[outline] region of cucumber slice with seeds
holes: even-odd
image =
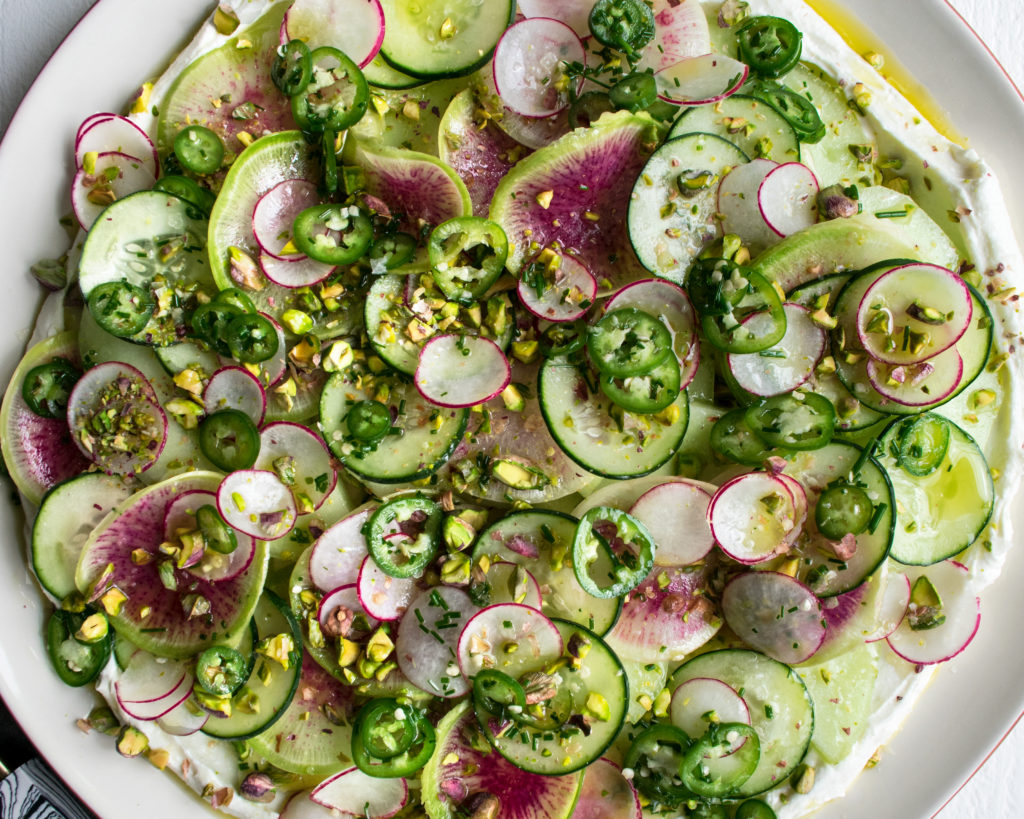
[[[688,134],[699,133],[714,134],[734,144],[749,157],[760,156],[781,163],[800,161],[800,144],[792,127],[781,114],[759,99],[739,93],[712,105],[698,106],[687,109],[675,120],[669,133],[668,140]]]

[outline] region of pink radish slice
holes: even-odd
[[[820,601],[806,586],[788,575],[765,571],[752,571],[734,577],[726,586],[722,595],[722,612],[727,624],[748,645],[781,662],[792,664],[804,662],[814,655],[824,640],[826,631],[822,618]]]
[[[269,280],[283,287],[292,289],[314,285],[324,280],[334,272],[337,267],[317,261],[308,257],[289,257],[286,261],[265,252],[260,253],[260,265],[264,273]]]
[[[725,483],[712,498],[708,511],[708,519],[713,535],[723,552],[738,562],[750,565],[765,561],[788,549],[790,532],[796,527],[796,508],[790,488],[776,476],[760,472],[753,472],[741,475]]]
[[[961,384],[964,374],[964,365],[962,357],[955,346],[937,355],[919,363],[898,365],[885,364],[872,358],[866,362],[867,379],[879,394],[899,404],[907,406],[926,406],[942,400],[952,394]]]
[[[519,115],[501,103],[494,81],[493,59],[490,64],[481,69],[478,76],[487,93],[481,97],[484,101],[497,99],[497,104],[489,102],[491,112],[500,115],[493,120],[506,134],[520,144],[532,149],[536,149],[546,146],[570,131],[567,109],[553,116],[538,119]]]
[[[872,358],[891,364],[911,364],[931,358],[953,346],[969,327],[973,314],[973,302],[967,285],[957,273],[937,265],[913,263],[894,268],[880,275],[865,291],[856,312],[856,325],[859,342]],[[903,344],[907,328],[927,340],[920,346]],[[935,311],[936,321],[922,321],[922,310]]]
[[[439,406],[454,408],[463,408],[483,403],[500,394],[510,382],[511,372],[509,362],[499,346],[487,338],[474,336],[442,335],[429,340],[421,350],[414,378],[417,390],[427,400]]]
[[[572,814],[573,819],[642,819],[642,809],[639,797],[631,781],[623,775],[620,767],[608,759],[600,758],[586,767],[578,799]]]
[[[808,514],[808,502],[807,491],[803,484],[789,475],[779,472],[774,475],[786,485],[793,503],[794,510],[793,525],[786,536],[786,542],[791,546],[795,544],[801,533]]]
[[[196,512],[203,505],[216,505],[216,497],[215,493],[202,490],[190,490],[179,495],[169,504],[164,516],[164,539],[170,541],[175,541],[181,531],[189,532],[196,529]]]
[[[746,702],[733,688],[723,681],[716,679],[699,677],[688,680],[680,685],[673,691],[670,708],[671,722],[694,740],[701,739],[712,721],[735,723],[750,725],[750,713]],[[743,745],[741,740],[734,750]]]
[[[517,291],[523,306],[537,317],[554,322],[564,322],[573,321],[584,315],[594,301],[598,289],[596,279],[582,263],[572,255],[563,252],[561,256],[561,265],[549,279],[546,275],[542,293],[538,296],[537,289],[521,279],[518,284]]]
[[[152,385],[138,369],[121,362],[106,362],[90,369],[80,378],[69,396],[67,415],[73,439],[83,454],[107,473],[132,476],[151,467],[162,451],[167,439],[167,418],[155,395]],[[131,412],[133,419],[130,434],[120,436],[115,443],[113,434],[97,436],[91,424],[95,414],[100,411]],[[128,449],[121,448],[123,440],[127,440]]]
[[[305,40],[311,49],[321,46],[332,46],[342,51],[362,68],[369,64],[380,50],[385,31],[385,18],[380,0],[295,0],[285,15],[281,30],[281,45],[295,39]]]
[[[187,699],[167,713],[156,720],[158,726],[167,733],[176,736],[189,736],[196,733],[204,727],[211,715],[203,710],[193,703],[191,697]]]
[[[479,609],[463,590],[450,586],[442,586],[421,592],[412,602],[399,624],[397,631],[395,657],[401,671],[414,685],[431,694],[447,698],[458,697],[469,691],[469,684],[461,675],[456,661],[459,636],[464,626]]]
[[[368,556],[363,561],[358,576],[357,585],[360,603],[366,612],[379,620],[390,621],[400,619],[417,591],[416,580],[411,578],[402,579],[389,576],[380,569],[372,558]]]
[[[331,591],[322,598],[319,605],[317,615],[321,628],[326,630],[331,618],[340,607],[353,614],[362,614],[368,620],[368,631],[359,633],[362,637],[376,628],[380,621],[365,611],[361,603],[356,584],[350,584]]]
[[[690,0],[683,2],[676,0],[655,0],[653,7],[655,22],[655,36],[643,50],[641,59],[637,67],[641,71],[650,68],[657,72],[682,60],[708,54],[712,50],[708,21],[701,4]]]
[[[817,209],[818,180],[812,170],[799,162],[788,162],[780,165],[771,171],[762,182],[758,192],[758,206],[765,224],[780,237],[788,236],[816,223],[818,214]]]
[[[706,595],[708,579],[708,568],[687,568],[656,567],[649,576],[624,600],[620,616],[614,627],[606,636],[606,640],[618,656],[642,662],[662,662],[680,660],[712,638],[721,626],[721,618]]]
[[[945,620],[940,626],[925,630],[913,630],[910,626],[910,617],[914,612],[914,603],[909,604],[908,615],[896,629],[886,638],[889,645],[897,655],[911,663],[927,665],[947,661],[962,652],[973,639],[980,624],[980,601],[970,583],[970,573],[964,565],[954,561],[948,560],[931,566],[916,568],[906,573],[911,586],[922,576],[926,576],[939,595]]]
[[[345,585],[357,582],[361,566],[368,555],[367,545],[363,535],[363,527],[376,507],[371,506],[357,511],[334,524],[317,539],[310,553],[308,575],[313,586],[323,592]]]
[[[257,426],[262,423],[266,408],[266,391],[258,379],[249,371],[241,367],[230,366],[219,369],[210,378],[202,396],[207,414],[224,409],[236,409],[246,414]]]
[[[337,482],[337,474],[323,439],[305,426],[290,422],[279,422],[266,425],[260,432],[260,451],[254,468],[277,472],[279,468],[283,471],[287,465],[294,473],[294,484],[290,486],[292,492],[301,494],[312,503],[314,509],[319,507],[333,490]],[[292,459],[286,465],[281,459]]]
[[[350,816],[368,819],[389,819],[398,813],[407,803],[409,790],[405,778],[382,778],[372,777],[353,767],[333,776],[314,788],[310,795],[312,801],[333,811],[337,811],[343,816]]]
[[[83,168],[77,171],[72,182],[71,202],[76,218],[83,229],[88,230],[110,202],[118,200],[136,192],[150,189],[157,179],[142,160],[132,155],[116,152],[105,152],[97,155],[92,173],[87,173]]]
[[[724,55],[709,53],[680,60],[657,71],[654,75],[660,99],[671,104],[692,106],[715,103],[736,93],[746,80],[749,69],[744,63]]]
[[[211,549],[207,549],[198,563],[187,568],[188,573],[212,583],[217,583],[235,579],[249,568],[255,555],[256,541],[251,535],[236,531],[237,547],[229,554],[222,554]]]
[[[301,211],[318,204],[322,201],[316,186],[304,178],[283,180],[257,200],[252,217],[252,229],[256,240],[262,251],[274,258],[287,261],[302,258],[303,254],[296,252],[286,254],[282,252],[291,240],[294,220]]]
[[[287,373],[287,346],[283,327],[271,316],[262,312],[258,313],[272,323],[277,333],[278,339],[278,349],[274,356],[260,364],[263,373],[267,383],[272,387],[282,380]]]
[[[505,31],[495,49],[493,61],[494,83],[502,102],[515,113],[532,118],[542,118],[554,115],[566,109],[570,103],[568,87],[560,91],[563,81],[563,66],[568,63],[586,64],[586,51],[581,40],[569,25],[548,17],[534,17],[517,22]],[[577,83],[577,92],[582,85],[581,78]]]
[[[696,562],[706,556],[715,545],[707,514],[712,495],[698,484],[680,481],[661,484],[646,492],[634,503],[628,512],[647,526],[656,543],[655,564],[661,566],[685,566]]]
[[[135,703],[151,703],[163,700],[173,694],[187,674],[188,668],[186,661],[159,657],[140,649],[132,654],[124,671],[116,682],[117,696],[120,701]]]
[[[783,308],[787,321],[785,335],[777,344],[763,352],[744,354],[727,354],[728,365],[734,378],[742,389],[759,396],[774,396],[794,391],[810,378],[825,352],[828,338],[825,330],[812,321],[810,309],[794,303],[786,303]],[[775,320],[765,311],[748,316],[742,323],[756,335],[770,331]]]
[[[516,678],[527,672],[536,670],[555,660],[562,653],[563,641],[556,625],[535,608],[515,603],[502,603],[485,607],[466,623],[459,638],[457,653],[459,667],[465,677],[471,678],[484,668],[494,668]],[[517,648],[507,650],[512,644]]]
[[[155,179],[159,171],[158,155],[155,147],[146,133],[131,120],[123,116],[98,114],[88,118],[83,122],[76,137],[75,152],[76,168],[81,169],[84,163],[85,154],[92,152],[99,154],[110,152],[117,152],[137,157]]]
[[[589,15],[597,0],[521,0],[518,4],[518,11],[526,18],[544,17],[556,20],[570,27],[581,39],[591,36],[589,25]]]
[[[763,181],[772,170],[779,166],[771,160],[758,158],[746,164],[737,166],[722,178],[718,191],[718,211],[721,215],[722,231],[737,234],[748,244],[759,249],[777,243],[778,237],[765,222],[758,205],[758,192]]]
[[[532,574],[522,566],[506,561],[493,562],[487,573],[487,582],[491,588],[491,600],[493,604],[515,603],[541,610],[542,598],[540,586]]]
[[[276,540],[288,534],[294,526],[297,513],[294,499],[290,490],[274,472],[250,469],[233,472],[222,480],[217,493],[217,506],[224,520],[240,532],[262,540]]]
[[[76,148],[85,132],[94,125],[104,120],[113,119],[120,115],[110,112],[98,112],[86,117],[79,126],[76,132],[75,143]],[[76,162],[76,167],[79,165]]]
[[[910,600],[911,590],[911,584],[909,579],[904,573],[890,572],[887,577],[876,619],[877,628],[866,638],[866,642],[875,642],[887,638],[898,628],[905,618]]]
[[[118,703],[122,710],[131,717],[145,721],[153,721],[168,714],[188,699],[191,695],[194,682],[194,678],[191,672],[187,672],[181,679],[173,690],[163,698],[149,702],[133,702],[122,700],[118,694],[119,688],[115,682],[115,696],[118,696]]]

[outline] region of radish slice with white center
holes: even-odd
[[[363,527],[376,507],[371,506],[359,510],[329,527],[316,541],[309,555],[308,576],[314,587],[324,592],[345,585],[357,582],[361,566],[368,555],[368,549],[363,533]]]
[[[380,0],[295,0],[285,15],[280,32],[280,41],[282,45],[294,39],[304,40],[311,49],[321,46],[330,46],[341,50],[361,68],[369,64],[380,50],[385,31],[385,18]]]
[[[454,408],[463,408],[481,404],[500,394],[510,382],[511,372],[509,362],[499,346],[489,339],[476,336],[442,335],[429,340],[421,350],[414,378],[417,390],[427,400],[439,406]]]
[[[786,485],[793,503],[794,511],[793,524],[786,536],[786,541],[790,546],[794,545],[799,537],[807,518],[809,506],[806,488],[797,480],[789,475],[781,473],[774,473],[776,478]]]
[[[237,577],[249,568],[255,556],[256,540],[250,535],[236,530],[237,546],[230,554],[223,554],[211,549],[206,549],[200,561],[194,565],[187,567],[187,571],[193,575],[213,583],[231,580]]]
[[[495,669],[515,678],[549,664],[561,655],[563,647],[562,637],[556,625],[538,610],[529,606],[515,603],[502,603],[485,607],[467,622],[459,638],[457,653],[459,666],[463,674],[470,679],[484,669]]]
[[[655,36],[644,48],[636,70],[642,71],[650,68],[657,72],[682,60],[708,54],[712,50],[709,26],[706,14],[699,2],[680,2],[676,0],[655,0],[652,9],[655,20]]]
[[[941,601],[941,613],[946,619],[934,628],[915,630],[910,626],[915,614],[922,614],[911,601],[908,607],[907,615],[901,623],[886,639],[893,651],[908,662],[925,665],[948,661],[963,651],[973,639],[980,624],[980,602],[970,581],[970,573],[964,565],[954,561],[948,560],[931,566],[917,568],[906,572],[912,588],[919,578],[927,577]]]
[[[98,153],[117,152],[139,158],[155,180],[159,170],[158,154],[154,145],[146,133],[129,118],[117,115],[98,114],[83,121],[76,138],[75,149],[76,168],[81,169],[87,153]]]
[[[194,678],[191,672],[186,672],[177,685],[170,693],[159,699],[148,702],[135,702],[123,700],[119,693],[119,684],[115,682],[115,695],[118,699],[118,704],[126,714],[136,719],[147,721],[153,721],[168,714],[188,699],[191,695],[194,683]]]
[[[311,286],[324,280],[335,271],[337,267],[306,257],[291,257],[286,260],[278,258],[266,252],[260,252],[260,266],[269,280],[283,287],[291,289]]]
[[[292,231],[295,218],[305,209],[319,204],[322,200],[315,184],[305,179],[288,179],[277,184],[257,200],[253,213],[252,220],[252,231],[259,246],[263,252],[277,259],[288,261],[303,258],[303,254],[297,251],[287,253],[283,252],[292,239]]]
[[[697,740],[703,737],[711,723],[738,723],[750,725],[750,713],[746,702],[733,688],[723,681],[716,679],[699,677],[688,680],[673,690],[670,707],[670,717],[673,724],[682,730],[692,739]],[[744,739],[737,744],[735,750],[743,744]]]
[[[471,690],[456,661],[459,638],[464,626],[479,609],[471,600],[466,592],[451,586],[441,586],[434,589],[421,592],[413,601],[398,625],[396,641],[395,658],[401,671],[414,685],[431,694],[446,698],[458,697]]]
[[[656,71],[654,75],[660,100],[671,104],[692,106],[716,103],[736,93],[746,80],[749,69],[744,63],[722,54],[710,53],[679,60]]]
[[[167,507],[164,517],[164,539],[173,542],[179,537],[181,532],[191,532],[197,528],[196,513],[199,508],[204,505],[216,505],[216,493],[203,490],[190,490],[176,497]]]
[[[778,237],[766,223],[758,206],[758,192],[763,181],[772,170],[779,166],[769,159],[757,158],[746,164],[736,166],[721,179],[718,191],[718,211],[721,215],[723,233],[737,234],[750,246],[761,249],[777,242]]]
[[[818,215],[817,207],[818,181],[812,170],[799,162],[788,162],[780,165],[772,170],[761,183],[758,193],[758,205],[763,219],[770,229],[780,237],[788,236],[816,223]]]
[[[186,661],[159,657],[140,649],[132,654],[125,669],[116,682],[117,695],[120,702],[141,703],[151,703],[163,700],[173,694],[187,674],[188,668]]]
[[[927,360],[912,364],[891,365],[870,358],[865,365],[869,382],[880,395],[904,406],[926,406],[945,399],[959,387],[964,377],[964,365],[962,357],[955,346]]]
[[[321,627],[325,634],[331,634],[330,621],[337,616],[338,612],[342,611],[342,619],[347,619],[351,627],[351,617],[355,615],[362,615],[367,621],[366,629],[354,630],[354,639],[368,635],[376,628],[380,621],[372,615],[366,612],[361,602],[356,584],[350,584],[331,591],[322,598],[317,611],[317,617]]]
[[[871,634],[866,637],[866,642],[875,642],[887,638],[898,628],[905,618],[910,601],[911,585],[909,578],[904,574],[890,571],[886,579],[886,585],[883,591],[876,618],[877,627]]]
[[[102,121],[113,119],[120,115],[110,112],[99,112],[86,117],[78,127],[76,132],[75,143],[76,149],[82,137],[88,129]],[[75,166],[78,167],[78,162]]]
[[[363,561],[358,575],[357,586],[360,602],[364,610],[370,615],[380,620],[389,621],[400,619],[417,591],[416,579],[412,578],[394,578],[383,572],[369,555]]]
[[[820,602],[810,589],[789,575],[765,571],[752,571],[733,577],[722,592],[722,611],[727,625],[748,645],[779,661],[790,665],[807,661],[816,652],[824,640],[826,631],[823,621]]]
[[[776,476],[759,471],[738,476],[724,484],[712,498],[708,511],[708,520],[716,542],[727,555],[741,563],[754,564],[767,560],[788,549],[790,533],[796,526],[796,508],[790,488]]]
[[[629,513],[646,525],[656,543],[655,564],[661,566],[685,566],[696,562],[706,556],[715,545],[707,514],[712,496],[707,490],[695,483],[676,481],[656,486],[645,493],[629,508]]]
[[[932,264],[913,263],[894,268],[880,275],[865,291],[857,308],[856,325],[859,342],[872,358],[891,364],[908,364],[926,360],[952,347],[969,327],[973,314],[973,301],[965,281],[954,271]]]
[[[189,736],[196,733],[205,726],[211,715],[194,704],[191,696],[170,711],[156,720],[157,726],[167,733],[173,736]]]
[[[345,816],[359,817],[359,819],[389,819],[397,814],[407,804],[409,792],[407,781],[403,778],[384,778],[372,777],[354,766],[324,781],[310,792],[310,799],[315,803]]]
[[[491,590],[491,602],[495,604],[512,603],[525,605],[540,611],[542,604],[542,596],[540,586],[532,574],[524,566],[504,561],[498,561],[491,564],[486,576],[487,582]]]
[[[518,11],[526,18],[540,17],[553,19],[568,25],[581,38],[587,38],[591,36],[589,25],[589,14],[598,0],[518,0]]]
[[[219,369],[210,377],[203,395],[205,409],[208,414],[224,409],[236,409],[246,414],[257,426],[262,423],[266,408],[266,392],[259,380],[249,371],[241,367],[230,366]]]
[[[586,51],[581,40],[571,27],[560,21],[545,17],[535,17],[523,20],[509,27],[501,37],[494,52],[493,67],[494,83],[502,102],[515,113],[532,118],[542,118],[554,115],[568,108],[570,101],[569,90],[564,81],[564,65],[568,63],[586,64]],[[582,86],[582,77],[577,81],[577,92]]]
[[[272,323],[278,336],[278,347],[276,353],[271,358],[260,363],[260,367],[267,382],[270,386],[276,385],[284,378],[288,371],[287,346],[283,327],[271,316],[262,312],[258,313]]]
[[[593,303],[598,290],[596,278],[576,257],[562,252],[560,266],[551,276],[541,273],[541,291],[538,295],[538,288],[520,279],[517,290],[522,305],[537,317],[554,322],[568,322],[581,318]]]
[[[132,155],[116,152],[103,152],[96,157],[90,172],[80,168],[75,174],[71,190],[71,203],[77,220],[83,229],[88,230],[108,205],[133,193],[151,189],[157,179],[142,160]]]
[[[297,512],[294,499],[291,491],[274,472],[262,470],[239,470],[228,475],[222,480],[217,493],[217,504],[221,515],[228,524],[243,533],[262,540],[276,540],[288,534],[294,528]]]
[[[825,330],[812,321],[810,309],[794,303],[788,303],[783,306],[786,319],[786,333],[776,345],[757,353],[729,354],[727,359],[730,372],[741,388],[755,395],[770,397],[794,391],[810,378],[826,350],[827,336]],[[775,322],[767,312],[758,312],[747,317],[743,323],[755,336],[769,333]]]
[[[609,759],[600,758],[585,768],[577,802],[572,812],[572,819],[642,819],[642,809],[639,797],[631,781],[624,776],[620,767]]]
[[[295,495],[297,507],[305,509],[310,503],[314,509],[318,509],[337,484],[337,472],[333,466],[329,452],[322,438],[307,427],[293,422],[278,422],[266,425],[260,432],[260,451],[253,468],[273,471],[283,479],[287,478],[289,487]]]

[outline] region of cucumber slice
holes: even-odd
[[[743,697],[749,709],[751,724],[760,739],[761,755],[755,772],[733,795],[739,798],[756,795],[778,785],[789,777],[802,761],[810,744],[815,718],[812,700],[802,680],[792,668],[757,652],[743,649],[724,649],[700,655],[687,662],[675,671],[670,680],[669,689],[674,690],[683,683],[696,678],[718,679],[729,685]]]
[[[349,135],[368,145],[402,148],[433,155],[440,155],[442,133],[440,127],[442,117],[452,99],[467,86],[468,79],[439,80],[425,83],[419,79],[406,78],[413,84],[397,85],[393,90],[384,88],[374,91],[374,102],[360,120],[350,128]],[[363,74],[370,81],[368,65]],[[407,115],[415,109],[415,117]],[[400,73],[388,67],[389,72]],[[383,59],[378,55],[374,62]]]
[[[669,140],[688,134],[700,133],[713,134],[734,144],[749,157],[760,156],[781,164],[800,160],[800,143],[794,130],[784,117],[764,102],[753,97],[738,93],[711,105],[696,106],[683,111],[673,124],[668,136]]]
[[[394,67],[413,76],[424,78],[452,77],[470,73],[487,63],[500,37],[514,19],[516,4],[511,0],[492,0],[486,5],[465,0],[443,4],[408,3],[403,0],[382,0],[386,23],[385,35],[380,54]]]
[[[949,444],[945,456],[934,471],[927,475],[918,477],[912,475],[899,465],[895,452],[895,445],[903,427],[910,419],[893,421],[880,439],[877,452],[879,461],[891,480],[898,514],[891,554],[895,560],[908,565],[931,565],[956,555],[974,543],[990,519],[994,503],[994,487],[991,472],[984,456],[974,439],[952,421],[944,419],[950,430]]]
[[[749,162],[750,156],[734,143],[714,133],[689,133],[666,142],[651,155],[634,185],[630,199],[627,220],[629,239],[640,262],[651,272],[682,285],[691,262],[704,246],[707,235],[715,235],[719,226],[717,196],[719,180],[732,168]]]
[[[597,599],[583,590],[568,559],[577,524],[577,518],[560,512],[533,510],[525,510],[513,513],[497,521],[479,534],[473,554],[474,563],[483,555],[518,564],[528,569],[543,589],[541,610],[549,617],[559,617],[585,624],[599,635],[605,634],[617,621],[622,604],[620,599]]]

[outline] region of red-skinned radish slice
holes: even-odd
[[[95,157],[87,170],[83,168],[77,171],[72,182],[71,202],[76,218],[83,229],[88,230],[108,204],[139,191],[150,189],[157,179],[142,160],[132,155],[116,152],[104,152]]]
[[[734,577],[726,586],[722,595],[722,612],[729,627],[750,646],[777,660],[791,665],[804,662],[814,655],[823,642],[826,630],[823,624],[820,600],[807,587],[789,575],[766,571],[752,571]]]
[[[505,31],[495,49],[493,63],[494,84],[504,105],[520,115],[532,118],[545,118],[559,113],[570,105],[569,88],[563,88],[563,66],[568,63],[586,64],[586,51],[581,40],[569,25],[548,17],[532,17],[516,23]],[[577,92],[582,86],[582,77],[577,82]]]
[[[205,504],[216,505],[216,497],[215,493],[202,490],[191,490],[178,496],[168,505],[164,518],[165,540],[173,542],[179,537],[181,532],[190,532],[196,529],[196,511]]]
[[[461,676],[459,666],[455,659],[460,635],[464,626],[479,609],[463,590],[450,586],[441,586],[435,589],[422,591],[413,601],[399,624],[396,640],[395,657],[401,671],[414,685],[431,694],[447,698],[460,696],[469,691],[469,683]]]
[[[283,181],[273,187],[258,200],[254,209],[252,219],[253,234],[263,253],[280,260],[289,261],[302,258],[303,254],[297,251],[284,252],[291,241],[294,220],[303,210],[316,205],[322,201],[316,185],[306,179],[298,178]]]
[[[141,649],[134,652],[130,657],[127,665],[115,684],[119,701],[131,703],[153,703],[165,699],[173,694],[188,673],[188,665],[186,661],[158,657]]]
[[[691,106],[716,103],[736,93],[746,80],[749,70],[745,64],[722,54],[707,53],[703,55],[685,58],[658,70],[654,75],[660,100],[671,104]]]
[[[296,498],[296,506],[305,513],[317,509],[332,492],[337,482],[337,474],[323,439],[305,426],[291,422],[278,422],[266,425],[260,432],[260,452],[253,468],[274,471],[292,491]]]
[[[560,266],[550,275],[542,274],[541,292],[538,296],[537,288],[520,279],[517,290],[521,302],[526,309],[539,318],[554,322],[567,322],[576,320],[585,314],[594,301],[598,288],[596,279],[581,261],[567,253],[562,253]]]
[[[203,394],[204,405],[207,413],[212,413],[224,409],[235,409],[244,413],[258,426],[262,423],[266,409],[266,391],[256,376],[242,367],[231,366],[219,369],[210,377]]]
[[[578,800],[572,814],[573,819],[642,819],[642,808],[638,795],[630,780],[623,776],[621,768],[609,759],[601,758],[588,765],[585,770]]]
[[[323,263],[307,257],[294,257],[284,260],[262,251],[260,257],[260,266],[267,278],[274,283],[290,289],[311,286],[324,280],[336,270],[335,266]]]
[[[781,238],[792,234],[816,223],[818,214],[817,209],[818,180],[812,170],[799,162],[788,162],[775,167],[763,180],[758,191],[758,205],[762,217],[769,228]]]
[[[402,810],[408,800],[409,791],[407,781],[403,778],[374,778],[354,767],[345,770],[321,783],[310,793],[310,799],[315,803],[346,816],[358,817],[362,819],[389,819]]]
[[[913,263],[894,268],[882,274],[865,291],[857,309],[856,328],[860,343],[872,358],[891,364],[912,364],[931,358],[953,346],[969,327],[973,314],[973,302],[967,285],[957,273],[937,265]]]
[[[73,439],[83,454],[108,473],[131,476],[150,468],[162,452],[167,436],[167,418],[156,397],[154,389],[143,373],[130,365],[115,361],[100,364],[86,371],[76,384],[68,399],[67,416]],[[91,422],[97,412],[115,412],[119,418],[126,412],[131,414],[132,422],[127,430],[98,434]]]
[[[482,97],[490,106],[490,110],[501,115],[493,120],[509,136],[517,142],[531,149],[538,149],[550,144],[571,130],[569,123],[567,110],[553,116],[538,119],[523,116],[502,105],[495,105],[493,101],[501,102],[494,84],[493,61],[477,74],[487,91],[487,96]]]
[[[797,510],[790,487],[777,476],[761,472],[753,472],[741,475],[725,483],[712,498],[708,511],[708,519],[713,535],[723,552],[738,562],[750,565],[762,562],[788,550],[792,531],[798,527]]]
[[[750,713],[746,702],[730,685],[718,679],[696,677],[681,684],[673,691],[669,712],[672,723],[683,731],[694,740],[701,739],[712,722],[742,723],[750,726]],[[738,749],[742,744],[742,740],[733,750]]]
[[[324,596],[321,600],[318,608],[317,615],[321,628],[325,634],[334,634],[331,628],[332,619],[348,620],[350,627],[352,616],[361,614],[367,619],[367,630],[354,631],[354,639],[365,636],[374,630],[380,621],[364,610],[361,602],[356,584],[349,584],[333,590]]]
[[[708,521],[707,513],[712,494],[696,483],[676,481],[657,486],[643,494],[629,509],[629,513],[646,525],[656,543],[655,564],[659,566],[685,566],[696,562],[706,556],[714,546],[715,542]]]
[[[323,592],[345,585],[357,582],[361,567],[369,552],[363,534],[363,527],[377,506],[372,505],[358,510],[334,524],[321,534],[312,548],[309,558],[308,576],[313,586]]]
[[[498,561],[491,564],[486,577],[487,582],[491,589],[491,602],[495,604],[512,603],[525,605],[541,611],[542,597],[540,586],[532,574],[522,566],[506,561]]]
[[[378,53],[384,38],[385,28],[385,18],[380,0],[295,0],[285,15],[281,28],[280,41],[282,45],[294,39],[302,39],[312,49],[321,46],[330,46],[340,49],[361,68],[369,64]]]
[[[212,583],[217,583],[235,579],[249,568],[255,555],[256,543],[254,537],[236,530],[237,547],[229,554],[222,554],[211,549],[207,549],[198,563],[188,568],[189,573]]]
[[[787,303],[783,307],[787,321],[785,335],[777,344],[761,352],[744,354],[728,354],[727,359],[731,374],[741,388],[755,395],[769,397],[791,392],[803,385],[811,376],[825,352],[828,341],[826,331],[812,320],[810,309],[794,303]],[[758,312],[747,317],[743,323],[756,336],[769,332],[775,321],[767,312]]]
[[[76,168],[81,169],[85,162],[86,153],[95,153],[118,152],[139,158],[155,180],[159,171],[158,155],[155,146],[146,133],[129,118],[117,115],[98,114],[86,119],[80,127],[76,137],[75,150]]]
[[[205,726],[211,715],[203,710],[189,698],[156,720],[157,725],[165,732],[174,736],[189,736],[198,732]]]
[[[970,573],[965,565],[949,560],[934,565],[915,569],[907,572],[912,591],[919,578],[926,577],[933,587],[941,602],[940,612],[946,619],[934,628],[915,630],[911,627],[914,617],[923,615],[921,611],[912,601],[908,606],[907,615],[901,623],[886,639],[893,651],[908,662],[925,665],[948,661],[962,652],[973,639],[980,624],[980,602],[970,581]]]
[[[360,602],[366,613],[379,620],[390,621],[400,619],[417,591],[416,581],[412,578],[395,578],[385,574],[371,557],[367,556],[363,561],[358,575],[357,586]]]
[[[415,374],[415,387],[425,399],[439,406],[454,408],[464,408],[483,403],[501,393],[509,383],[511,376],[510,365],[501,348],[491,340],[476,336],[440,335],[427,342],[421,350]]]
[[[563,650],[562,636],[553,622],[535,608],[515,603],[503,603],[485,607],[466,623],[459,638],[457,652],[459,666],[464,676],[471,679],[484,668],[493,668],[516,678],[527,672],[537,670],[558,658]]]
[[[745,243],[758,250],[778,242],[778,236],[765,222],[758,205],[758,192],[763,181],[778,165],[769,159],[757,158],[746,164],[737,166],[722,178],[718,191],[718,211],[721,215],[722,232],[740,235]]]
[[[586,38],[591,36],[589,25],[589,15],[597,0],[519,0],[518,5],[518,11],[526,18],[544,17],[559,21],[569,26],[581,38]]]
[[[643,50],[637,69],[642,71],[650,68],[657,72],[682,60],[709,54],[712,50],[708,21],[700,2],[679,2],[675,0],[655,0],[652,8],[655,19],[655,36]]]
[[[226,522],[240,532],[262,540],[276,540],[288,534],[294,526],[297,514],[295,502],[291,491],[274,472],[250,469],[233,472],[225,477],[218,488],[217,497],[218,510]]]
[[[909,578],[904,574],[890,571],[887,576],[886,585],[883,591],[878,612],[876,616],[877,629],[866,638],[866,642],[875,642],[887,638],[898,628],[905,618],[910,601],[911,585]]]
[[[194,683],[194,678],[191,672],[186,672],[172,691],[165,696],[157,700],[146,702],[137,702],[127,701],[121,698],[119,682],[115,684],[115,695],[122,710],[131,717],[145,721],[153,721],[170,713],[190,697]]]
[[[271,387],[277,384],[287,375],[287,345],[283,327],[271,316],[262,312],[258,314],[269,320],[275,328],[278,338],[278,348],[274,356],[260,364],[262,370],[267,382]]]
[[[808,510],[808,504],[807,489],[797,480],[789,475],[779,472],[774,472],[775,476],[786,485],[793,503],[794,511],[793,525],[786,537],[786,542],[791,545],[795,544],[806,521]]]
[[[866,369],[869,382],[879,394],[899,404],[907,406],[926,406],[945,399],[959,387],[964,375],[964,365],[962,357],[955,346],[919,363],[895,365],[882,363],[872,358],[867,361]]]

